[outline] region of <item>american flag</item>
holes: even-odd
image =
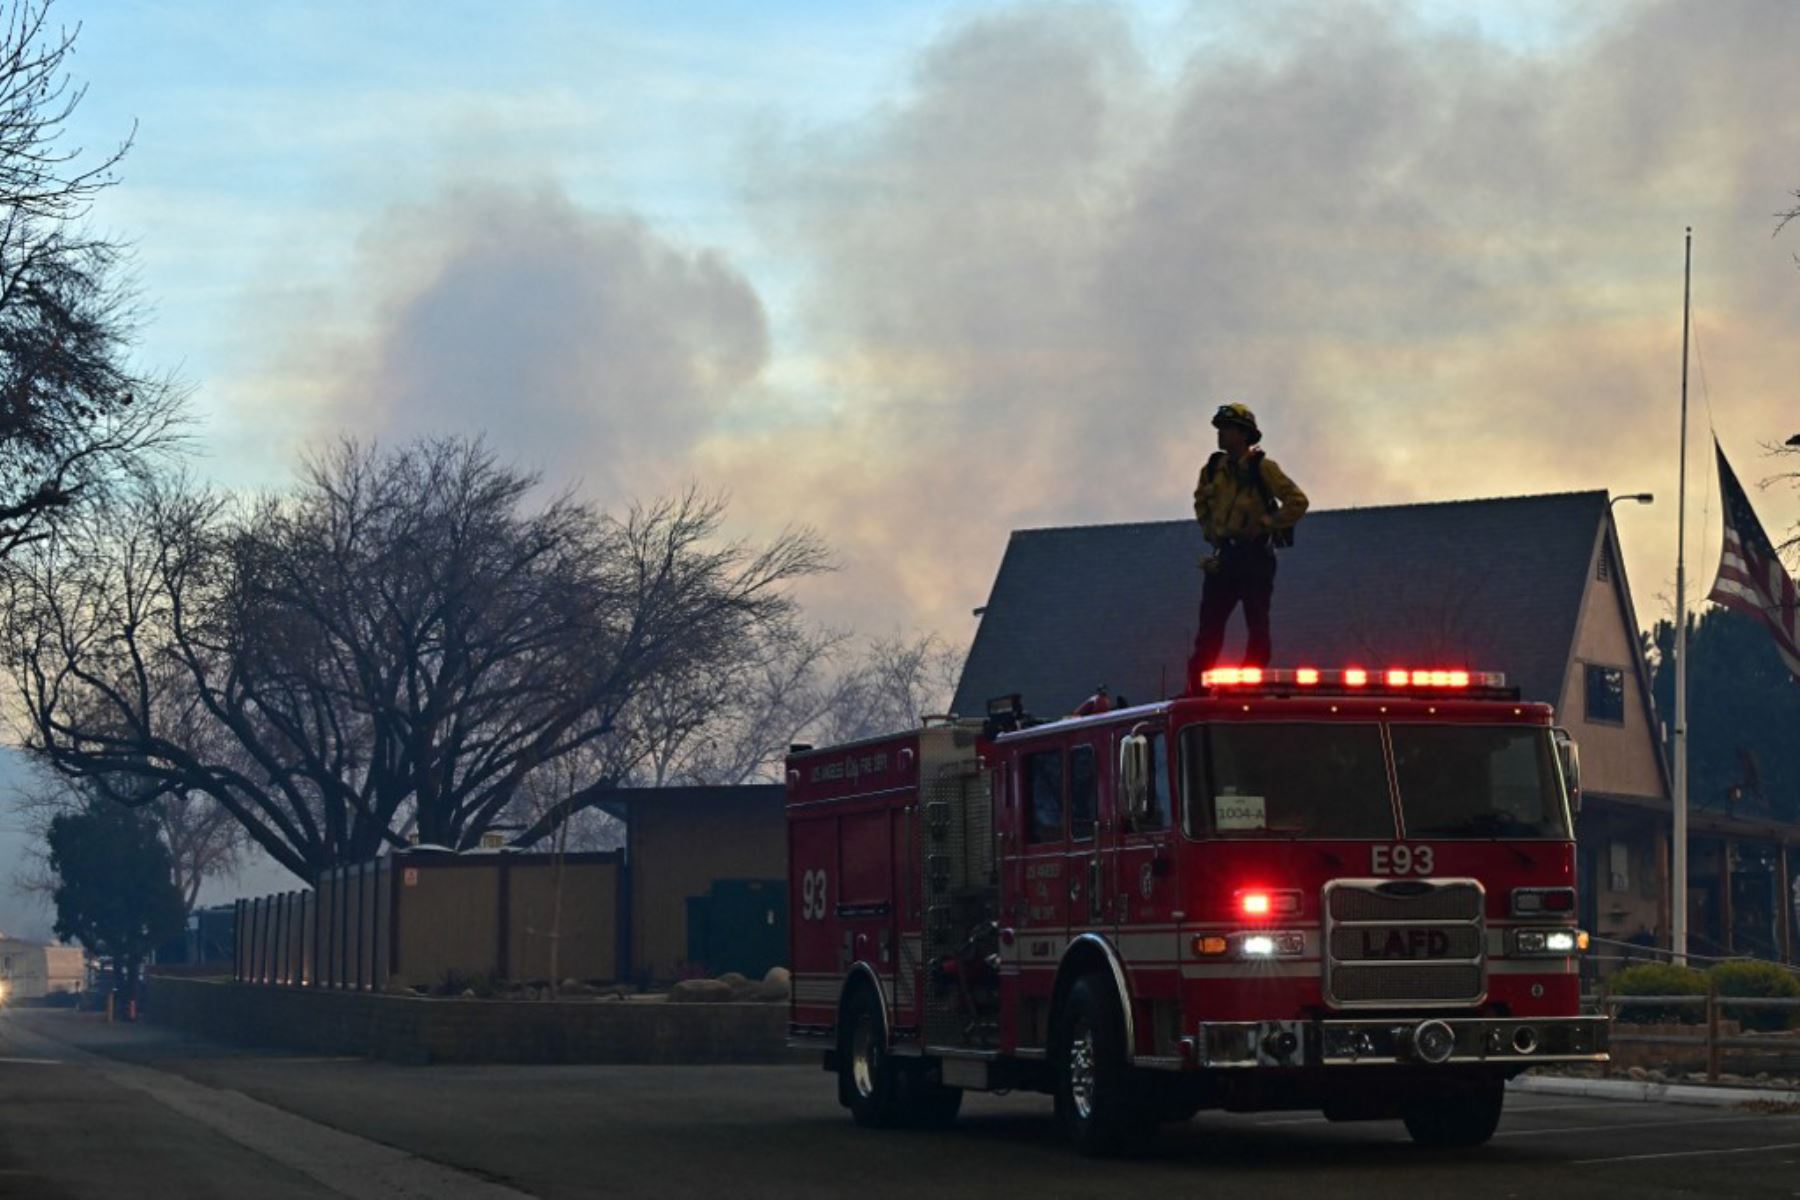
[[[1800,681],[1800,596],[1721,450],[1715,441],[1723,504],[1724,534],[1720,567],[1708,599],[1748,614],[1762,621],[1771,633],[1791,675]]]

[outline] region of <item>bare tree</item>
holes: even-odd
[[[1800,189],[1796,189],[1791,194],[1797,203],[1793,206],[1775,214],[1777,221],[1774,231],[1774,235],[1778,235],[1784,230],[1786,226],[1800,218]],[[1800,254],[1795,254],[1796,262],[1800,264]]]
[[[96,194],[115,183],[114,169],[129,148],[129,140],[97,160],[64,146],[66,124],[85,94],[65,73],[78,30],[49,28],[50,0],[15,0],[0,9],[0,559],[44,536],[49,525],[78,501],[97,501],[123,481],[141,476],[176,439],[182,395],[169,381],[137,376],[127,363],[137,324],[129,288],[122,283],[123,248],[79,229]]]
[[[821,719],[837,704],[842,686],[828,674],[846,639],[844,634],[804,628],[798,622],[785,620],[731,646],[721,646],[722,657],[652,681],[623,716],[618,752],[625,761],[620,777],[637,786],[732,785],[776,779],[786,747],[804,730]]]
[[[829,704],[807,731],[809,740],[827,745],[916,727],[928,716],[947,713],[967,653],[932,632],[908,637],[899,634],[874,640],[861,658],[853,662],[838,681]]]
[[[830,744],[917,727],[925,716],[946,711],[964,655],[933,634],[876,639],[858,651],[847,634],[786,622],[764,631],[764,636],[739,644],[723,659],[697,664],[693,671],[660,678],[646,688],[623,715],[614,745],[614,777],[632,786],[729,785],[778,781],[786,749],[796,741]]]
[[[1765,444],[1764,449],[1772,457],[1778,459],[1779,470],[1773,475],[1760,481],[1759,486],[1764,489],[1779,482],[1800,491],[1800,429],[1783,444]],[[1796,522],[1776,545],[1777,551],[1792,563],[1800,563],[1800,522]]]
[[[503,466],[479,441],[429,440],[386,453],[348,443],[308,463],[297,491],[238,508],[194,488],[156,486],[46,545],[11,584],[4,642],[30,718],[29,746],[53,766],[131,804],[182,791],[213,797],[277,860],[308,881],[326,867],[365,860],[412,828],[422,842],[467,849],[506,814],[537,774],[569,757],[604,768],[596,749],[618,728],[621,713],[652,682],[722,656],[722,647],[791,616],[785,583],[825,565],[814,538],[791,531],[764,547],[716,542],[723,502],[692,492],[612,519],[563,496],[527,510],[538,479]],[[598,775],[542,811],[523,840],[529,844],[594,803],[618,779]]]

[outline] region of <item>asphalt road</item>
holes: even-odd
[[[958,1127],[941,1133],[860,1131],[837,1109],[830,1079],[813,1067],[401,1067],[355,1060],[300,1058],[198,1042],[152,1027],[111,1027],[65,1012],[10,1010],[0,1014],[0,1196],[432,1197],[437,1200],[594,1196],[707,1197],[1133,1197],[1195,1194],[1259,1199],[1444,1195],[1480,1197],[1793,1195],[1800,1191],[1800,1115],[1514,1094],[1496,1140],[1474,1153],[1414,1148],[1397,1121],[1336,1126],[1312,1114],[1214,1115],[1169,1129],[1151,1153],[1135,1161],[1103,1163],[1078,1159],[1060,1141],[1042,1096],[971,1096]]]

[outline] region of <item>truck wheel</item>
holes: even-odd
[[[1427,1101],[1408,1108],[1403,1115],[1405,1125],[1414,1142],[1425,1147],[1464,1148],[1482,1145],[1492,1138],[1500,1121],[1504,1100],[1504,1082],[1498,1078],[1481,1081],[1474,1086],[1435,1096]]]
[[[849,1109],[855,1122],[866,1127],[886,1127],[897,1123],[899,1112],[899,1081],[896,1063],[887,1051],[885,1026],[879,1003],[869,987],[859,987],[853,994],[847,1007],[838,1055],[840,1102]]]
[[[1056,1113],[1080,1155],[1095,1157],[1114,1156],[1143,1144],[1155,1125],[1137,1102],[1125,1056],[1123,1015],[1113,987],[1099,975],[1087,975],[1076,982],[1066,999],[1053,1043]]]

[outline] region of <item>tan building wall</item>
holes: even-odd
[[[1598,555],[1588,571],[1588,583],[1569,668],[1557,709],[1559,721],[1569,729],[1580,746],[1584,787],[1589,791],[1652,798],[1667,796],[1657,759],[1659,732],[1651,727],[1646,699],[1636,665],[1639,654],[1636,631],[1628,627],[1620,588],[1621,572],[1616,559],[1612,560],[1609,580],[1598,580]],[[1590,664],[1621,669],[1624,677],[1624,722],[1590,721],[1586,715],[1586,666]]]
[[[555,974],[562,979],[611,980],[617,977],[618,869],[614,862],[565,866],[562,875],[560,917],[557,905],[558,876],[553,863],[539,862],[528,865],[514,864],[510,870],[510,924],[508,977],[517,980],[550,980],[552,940],[558,945]]]
[[[632,895],[632,973],[664,981],[676,978],[689,957],[686,932],[686,898],[705,894],[715,879],[787,879],[787,830],[783,796],[777,791],[772,796],[754,793],[723,799],[701,798],[675,800],[650,794],[631,802],[629,813]]]

